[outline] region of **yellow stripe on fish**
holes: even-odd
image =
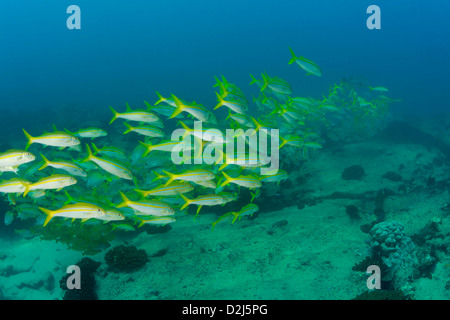
[[[23,131],[28,141],[25,150],[27,150],[31,144],[36,143],[45,145],[50,146],[59,147],[66,148],[64,147],[76,146],[80,144],[80,140],[74,136],[65,132],[61,132],[47,133],[42,135],[38,137],[33,137],[29,134],[23,129]]]
[[[43,225],[45,227],[53,217],[63,217],[75,219],[79,218],[85,220],[93,218],[97,218],[105,214],[105,210],[102,208],[91,204],[85,203],[79,203],[75,204],[66,206],[54,211],[48,210],[49,209],[39,207],[40,210],[47,215]]]
[[[65,187],[76,184],[77,180],[72,176],[56,174],[48,177],[45,177],[34,183],[28,184],[25,189],[23,196],[25,197],[30,191],[36,190],[40,190],[57,189],[58,191]]]
[[[172,215],[176,212],[169,205],[163,202],[155,200],[148,200],[132,201],[127,198],[124,193],[120,191],[120,194],[123,202],[116,206],[118,208],[129,207],[137,211],[135,214],[140,215],[150,215],[161,216]]]
[[[112,174],[121,178],[129,180],[133,180],[133,176],[130,170],[122,164],[116,160],[110,159],[104,157],[100,158],[93,155],[91,150],[88,144],[86,144],[88,155],[82,162],[92,161],[98,165],[104,170]]]
[[[27,151],[21,150],[9,150],[3,153],[0,153],[0,167],[15,167],[35,160],[35,156],[31,153]]]

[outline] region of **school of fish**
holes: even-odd
[[[31,133],[24,129],[24,148],[20,150],[0,150],[0,174],[11,176],[0,182],[0,194],[7,196],[11,209],[5,216],[9,223],[16,218],[24,219],[34,218],[45,226],[55,219],[67,218],[67,224],[79,219],[83,223],[107,223],[112,225],[112,229],[133,230],[146,224],[161,225],[172,223],[185,215],[189,207],[196,206],[196,216],[204,206],[222,206],[238,200],[241,188],[250,189],[252,197],[250,203],[244,203],[239,211],[226,213],[211,223],[213,231],[218,223],[227,222],[231,224],[257,212],[259,208],[253,201],[261,195],[260,189],[264,184],[281,182],[290,176],[281,168],[263,176],[258,169],[267,165],[251,148],[249,135],[243,137],[247,147],[246,151],[239,150],[231,154],[223,154],[225,161],[208,164],[195,162],[208,147],[226,145],[230,138],[221,133],[228,128],[269,132],[278,128],[280,141],[276,152],[297,156],[298,161],[309,158],[309,152],[322,148],[321,128],[329,128],[352,113],[352,120],[361,125],[376,121],[387,113],[387,105],[394,101],[384,95],[388,90],[383,87],[370,87],[371,99],[359,96],[355,90],[342,82],[332,87],[328,95],[321,100],[294,96],[290,84],[281,78],[262,73],[260,78],[251,75],[250,85],[256,85],[259,93],[252,101],[256,108],[249,108],[251,104],[241,89],[223,76],[215,81],[217,105],[207,108],[197,102],[188,102],[172,94],[164,97],[157,91],[158,100],[152,105],[145,100],[143,109],[131,108],[127,103],[125,111],[121,112],[110,106],[112,117],[107,128],[87,127],[74,132],[68,130]],[[164,127],[171,120],[198,149],[193,149],[192,144],[180,145],[184,149],[182,164],[174,164],[171,155],[181,142],[170,140],[170,133]],[[122,126],[124,135],[134,135],[136,143],[132,145],[99,145],[94,140],[105,141],[110,133],[109,126]],[[303,57],[297,57],[290,47],[291,57],[288,63],[295,63],[309,75],[320,77],[323,73],[316,63]],[[201,121],[203,128],[200,132],[193,128],[193,121]],[[226,107],[226,115],[218,117]]]

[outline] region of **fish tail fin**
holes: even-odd
[[[169,185],[176,177],[176,175],[171,173],[164,170],[163,169],[164,174],[165,174],[170,178],[166,181],[165,186]]]
[[[142,155],[141,157],[144,158],[152,149],[152,145],[149,143],[145,143],[141,141],[138,142],[146,148],[146,150]]]
[[[42,153],[40,154],[44,162],[44,164],[38,169],[39,171],[42,170],[51,164],[51,163]]]
[[[122,202],[116,206],[116,208],[120,208],[128,206],[128,205],[130,202],[130,201],[125,195],[122,191],[120,191],[120,195],[122,199]]]
[[[83,163],[89,161],[94,158],[94,156],[88,144],[86,142],[86,149],[88,154],[86,158],[82,159],[82,161]]]
[[[231,109],[228,110],[228,115],[225,120],[227,120],[232,116]]]
[[[185,123],[180,120],[179,122],[178,120],[179,125],[180,123],[181,125],[185,130],[186,131],[183,135],[183,139],[184,138],[192,131]]]
[[[169,118],[170,119],[174,118],[175,117],[181,113],[183,111],[184,111],[185,106],[184,105],[176,96],[172,94],[172,96],[174,100],[176,107],[175,111],[172,114]]]
[[[218,109],[219,107],[223,106],[224,102],[223,98],[216,92],[217,97],[219,102],[218,103],[215,107],[214,110]]]
[[[98,155],[96,154],[100,151],[99,150],[96,145],[92,142],[91,144],[93,149],[93,154],[96,155]]]
[[[255,84],[253,83],[257,83],[258,80],[251,74],[250,75],[252,79],[252,82],[251,80],[250,85]]]
[[[263,85],[260,90],[261,92],[264,91],[265,87],[266,88],[268,84],[268,77],[267,77],[263,74],[261,74],[263,81]]]
[[[234,217],[231,223],[233,224],[240,215],[239,212],[232,212],[232,213]]]
[[[126,134],[130,132],[134,129],[131,125],[126,122],[124,122],[124,124],[127,128],[127,130],[122,133],[125,134]]]
[[[137,193],[143,198],[145,198],[146,194],[146,191],[138,189],[132,189]]]
[[[182,194],[180,192],[180,195],[183,199],[185,202],[180,209],[181,210],[185,209],[192,201],[193,200],[189,199]]]
[[[157,181],[163,178],[168,177],[166,176],[165,176],[155,171],[152,172],[155,174],[155,177],[152,181],[152,182]]]
[[[263,126],[253,117],[251,117],[251,119],[255,126],[255,132],[259,131],[259,129]]]
[[[138,187],[138,181],[136,176],[134,176],[132,180],[136,188]]]
[[[149,111],[153,109],[153,105],[152,107],[147,101],[144,101],[144,103],[147,107],[147,111]]]
[[[222,187],[228,184],[232,181],[232,179],[229,175],[222,171],[223,176],[224,174],[225,180],[221,185],[221,187]]]
[[[26,151],[34,141],[34,137],[33,137],[24,130],[26,129],[22,129],[27,139],[27,143],[25,149]]]
[[[159,100],[155,102],[155,105],[159,105],[158,104],[165,101],[166,99],[162,97],[162,95],[158,92],[156,90],[157,97],[158,95]]]
[[[289,140],[282,138],[284,137],[279,136],[281,137],[279,137],[282,142],[279,147],[280,150],[288,141]]]
[[[69,130],[65,128],[64,130],[66,130],[64,131],[72,135],[75,135],[75,133],[70,131]],[[56,129],[56,127],[57,126],[53,125],[56,133],[57,130]]]
[[[31,190],[31,188],[33,184],[29,183],[31,184],[23,184],[25,188],[24,192],[23,193],[23,197],[27,197],[26,196]]]
[[[297,57],[296,58],[295,54],[291,48],[289,46],[289,49],[291,53],[292,57],[289,61],[288,64],[292,64],[294,61],[295,63],[295,61]]]
[[[44,222],[43,226],[45,227],[53,217],[55,213],[56,212],[40,207],[38,207],[43,213],[47,215],[47,216]]]
[[[64,191],[64,192],[67,198],[67,201],[64,202],[64,205],[67,205],[71,203],[75,203],[76,202],[74,198],[65,190]]]
[[[109,124],[112,124],[118,117],[119,113],[116,111],[110,106],[109,107],[113,114],[113,118],[111,120]]]
[[[142,227],[145,223],[146,222],[142,219],[140,218],[137,220],[141,221],[139,225],[138,224],[138,228]]]

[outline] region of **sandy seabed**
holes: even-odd
[[[168,233],[153,234],[141,233],[135,237],[127,237],[127,243],[146,250],[150,256],[164,249],[167,253],[160,257],[154,257],[140,270],[130,273],[116,273],[108,271],[103,252],[90,258],[103,263],[96,273],[98,299],[342,299],[351,299],[366,290],[367,274],[351,269],[370,253],[369,234],[362,232],[360,226],[374,221],[374,204],[357,199],[333,198],[328,196],[336,192],[361,194],[386,188],[393,191],[394,195],[387,197],[384,206],[387,221],[397,221],[403,224],[407,235],[411,235],[423,228],[433,217],[441,218],[440,229],[442,234],[450,234],[450,223],[442,208],[450,202],[449,189],[430,192],[426,186],[430,176],[440,180],[450,179],[450,170],[439,151],[415,144],[388,144],[384,140],[350,144],[337,151],[322,150],[312,155],[311,160],[288,178],[294,182],[299,176],[307,176],[306,181],[281,192],[289,192],[293,198],[299,195],[308,198],[323,199],[303,208],[281,204],[279,211],[262,212],[254,219],[245,218],[232,224],[226,222],[220,223],[211,232],[211,223],[218,218],[205,207],[195,221],[191,215],[179,218]],[[0,298],[15,299],[62,299],[63,293],[58,281],[65,275],[67,266],[74,264],[82,258],[81,253],[68,250],[64,244],[32,238],[26,239],[17,237],[11,240],[2,240],[0,251]],[[410,283],[416,299],[449,299],[449,292],[446,287],[450,278],[449,258],[445,255],[437,264],[431,278],[420,278]],[[366,172],[361,180],[343,180],[340,173],[351,165],[361,165]],[[399,172],[404,180],[411,181],[409,190],[400,189],[402,182],[395,182],[382,177],[388,171]],[[360,220],[351,219],[346,212],[347,205],[354,205],[360,208]],[[123,244],[123,240],[116,239],[111,245]]]

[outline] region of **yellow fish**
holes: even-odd
[[[25,150],[27,150],[31,144],[35,143],[42,144],[47,146],[62,147],[60,148],[71,147],[76,146],[80,144],[80,140],[74,136],[68,133],[60,131],[55,132],[51,133],[46,133],[38,137],[33,137],[29,134],[23,129],[23,131],[27,139],[28,139]]]
[[[43,190],[56,189],[58,191],[65,187],[76,184],[77,180],[72,176],[57,174],[47,177],[45,177],[34,183],[28,184],[25,189],[23,196],[25,197],[30,191],[39,190]]]
[[[99,218],[105,214],[105,210],[102,208],[92,204],[86,203],[76,203],[78,204],[68,205],[63,207],[57,210],[53,211],[43,208],[39,207],[40,210],[47,215],[45,220],[43,226],[46,226],[53,217],[63,217],[75,219],[78,218],[84,221],[93,218]]]

